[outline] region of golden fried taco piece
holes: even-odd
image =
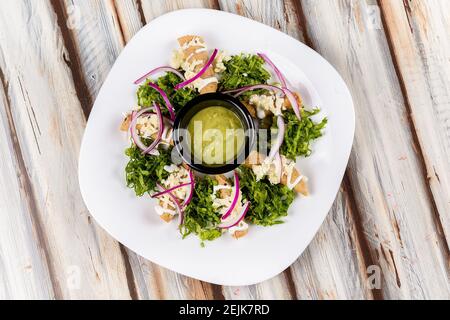
[[[193,35],[186,35],[178,39],[179,44],[182,49],[187,63],[193,64],[195,63],[193,70],[194,73],[198,73],[202,69],[209,59],[209,55],[206,49],[206,45],[203,38],[199,36]],[[210,82],[202,88],[201,88],[200,92],[201,94],[213,92],[217,92],[217,81],[213,81],[215,82]],[[201,76],[202,79],[207,79],[215,76],[215,75],[212,63],[205,72]],[[196,65],[195,61],[200,61],[202,62]]]
[[[160,215],[160,218],[166,222],[168,223],[172,221],[173,220],[175,216],[168,213],[163,213],[165,214]]]
[[[255,165],[259,165],[263,162],[265,157],[261,154],[254,150],[253,150],[247,158],[244,164],[246,167],[251,168]],[[305,179],[301,179],[293,188],[296,192],[301,194],[305,196],[309,195],[307,183]],[[294,168],[291,175],[291,183],[295,181],[301,174],[296,168]],[[281,184],[288,185],[287,176],[284,171],[281,178]]]
[[[218,181],[219,185],[230,185],[230,184],[227,178],[223,175],[217,175],[215,176],[217,183]],[[221,198],[226,198],[224,197],[230,196],[232,191],[230,190],[225,189],[221,189],[219,192]]]
[[[248,232],[248,229],[244,230],[239,230],[235,231],[232,235],[235,239],[238,239],[245,236]]]
[[[120,130],[125,132],[129,130],[129,127],[131,123],[131,115],[127,115],[123,120],[120,126]]]

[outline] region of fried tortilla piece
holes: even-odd
[[[203,63],[195,65],[194,72],[197,73],[200,71],[209,59],[208,51],[201,49],[206,48],[204,40],[202,37],[194,35],[185,35],[185,36],[178,38],[178,42],[183,51],[184,56],[188,63],[191,63],[197,60],[201,61]],[[203,94],[212,92],[216,92],[218,84],[217,82],[211,82],[201,89],[199,93]],[[206,71],[202,74],[201,78],[205,79],[216,76],[212,65],[210,65]],[[188,44],[195,39],[196,37],[201,45],[194,45],[184,48],[182,47]]]
[[[250,168],[254,165],[260,165],[264,159],[264,156],[256,151],[257,150],[252,150],[251,152],[245,161],[244,165],[249,168]]]
[[[245,236],[246,234],[247,236],[248,230],[248,229],[244,230],[239,230],[234,232],[232,236],[236,239],[238,239]]]
[[[169,213],[163,213],[160,217],[161,219],[168,223],[173,220],[175,216]],[[169,205],[169,208],[167,209],[174,210],[175,210],[175,208]],[[158,204],[162,206],[162,202],[160,200]]]
[[[253,118],[257,118],[256,109],[255,107],[248,102],[246,101],[242,101],[242,103],[246,108],[250,114]]]
[[[217,175],[215,176],[217,183],[218,181],[219,185],[230,185],[230,184],[227,178],[223,175]],[[224,198],[231,195],[231,190],[221,189],[219,193],[221,198]]]
[[[174,218],[174,215],[172,215],[168,213],[163,213],[165,214],[160,215],[161,219],[165,221],[167,223],[171,222]]]
[[[249,168],[252,168],[253,165],[259,165],[263,162],[265,157],[261,154],[254,150],[253,150],[248,157],[245,162],[244,165]],[[303,178],[294,188],[295,191],[305,196],[309,195],[308,187],[306,182]],[[294,169],[291,178],[291,182],[298,178],[300,176],[300,172],[295,168]],[[286,186],[288,183],[287,179],[287,175],[283,172],[281,179],[281,183]]]
[[[120,126],[120,130],[125,132],[129,130],[129,127],[131,123],[131,115],[127,115],[123,120]]]
[[[305,179],[301,179],[300,182],[295,185],[294,189],[296,192],[301,194],[305,196],[308,196],[309,194],[308,188]],[[291,182],[298,178],[300,175],[300,174],[296,168],[294,168],[291,178]],[[281,179],[281,183],[284,185],[288,185],[287,176],[284,172]]]

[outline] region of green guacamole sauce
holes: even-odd
[[[237,115],[232,111],[224,107],[218,106],[210,106],[198,112],[191,118],[187,128],[191,138],[191,149],[196,159],[198,159],[203,163],[208,165],[219,164],[224,164],[235,159],[244,144],[245,136],[243,124]]]

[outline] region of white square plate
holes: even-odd
[[[79,162],[79,181],[83,198],[90,212],[98,223],[120,242],[140,255],[164,267],[188,276],[213,283],[224,285],[248,285],[263,281],[280,273],[296,260],[312,239],[326,216],[336,195],[348,161],[354,134],[354,111],[351,96],[343,80],[331,65],[313,50],[285,34],[267,26],[243,17],[219,11],[203,9],[189,9],[172,12],[153,20],[134,37],[119,56],[104,84],[92,109],[82,143]],[[193,235],[182,241],[175,222],[166,225],[155,212],[153,200],[148,197],[137,198],[133,191],[126,187],[124,169],[128,160],[123,153],[129,142],[123,133],[118,130],[124,112],[136,105],[134,80],[147,71],[155,67],[168,64],[172,50],[178,46],[176,39],[184,34],[197,34],[203,36],[209,48],[224,49],[230,53],[249,52],[265,52],[285,74],[294,90],[300,92],[307,106],[322,108],[318,118],[327,116],[329,120],[324,135],[313,146],[313,155],[298,161],[297,165],[309,179],[311,196],[304,198],[298,197],[293,203],[283,224],[265,228],[252,225],[247,236],[236,241],[227,234],[201,248],[199,239]]]

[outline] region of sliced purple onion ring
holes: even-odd
[[[234,195],[232,203],[230,207],[225,214],[223,214],[221,219],[224,220],[231,214],[235,207],[238,201],[240,193],[240,186],[239,179],[238,175],[236,171],[234,171]]]
[[[185,79],[181,72],[180,72],[174,68],[173,68],[169,66],[161,66],[150,71],[135,81],[134,82],[136,85],[140,83],[146,79],[150,76],[157,73],[164,72],[169,72],[173,73],[179,77],[183,80],[185,80]]]
[[[283,88],[284,91],[287,97],[290,102],[295,113],[298,119],[301,120],[300,107],[294,94],[291,90],[287,88]]]
[[[274,160],[275,174],[276,172],[278,183],[281,183],[282,173],[282,161],[279,153],[278,151],[275,155]]]
[[[165,190],[161,192],[156,193],[151,196],[152,198],[156,198],[168,193],[171,193],[173,191],[183,187],[189,186],[191,185],[190,181],[189,183],[184,183]]]
[[[278,78],[283,88],[287,88],[287,84],[286,79],[282,73],[281,72],[267,55],[263,53],[258,53],[258,57],[259,55],[267,64],[271,66]]]
[[[277,117],[277,127],[278,129],[277,138],[273,146],[271,146],[271,149],[268,157],[268,161],[271,162],[274,158],[278,152],[284,140],[285,128],[285,124],[282,116],[280,115],[278,116]]]
[[[213,62],[218,52],[218,49],[214,49],[214,50],[211,56],[207,62],[202,68],[195,76],[180,83],[175,86],[175,90],[178,90],[188,85],[196,80],[202,76]]]
[[[143,109],[138,112],[133,111],[132,116],[132,120],[130,126],[130,132],[133,142],[142,150],[145,155],[153,151],[153,149],[157,146],[161,139],[162,134],[164,129],[163,117],[160,108],[157,104],[153,104],[153,106],[148,108]],[[149,112],[154,109],[158,117],[158,122],[159,128],[157,136],[151,144],[148,148],[142,141],[136,130],[137,119],[144,114]]]
[[[157,182],[157,186],[160,191],[160,193],[164,192],[170,197],[174,204],[179,215],[179,223],[180,225],[183,223],[184,219],[184,213],[180,204],[177,198],[170,192],[165,192],[167,191],[163,186],[158,183]]]
[[[152,88],[156,90],[162,97],[170,114],[170,118],[173,122],[175,119],[175,113],[172,105],[167,95],[160,87],[155,84],[150,82],[148,85]]]
[[[195,187],[195,179],[193,173],[191,169],[189,169],[190,183],[190,188],[188,197],[186,197],[186,198],[182,204],[183,207],[186,207],[191,201],[194,193]]]
[[[250,202],[248,201],[243,205],[242,210],[239,214],[231,217],[232,218],[226,219],[229,221],[222,221],[222,223],[218,225],[219,228],[224,229],[228,229],[233,227],[239,224],[245,217],[247,213],[250,206]]]
[[[234,97],[238,97],[239,96],[245,92],[254,90],[258,89],[262,89],[276,91],[285,95],[288,99],[291,104],[294,111],[298,119],[301,120],[300,107],[297,101],[293,92],[287,88],[280,88],[276,86],[264,84],[257,84],[259,85],[255,85],[245,86],[237,89],[225,91],[222,93],[229,94],[233,94],[234,92]]]

